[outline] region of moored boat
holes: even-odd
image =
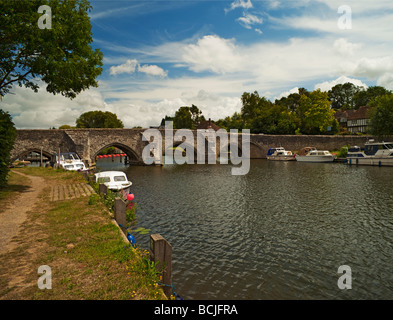
[[[271,148],[268,150],[267,157],[268,160],[290,161],[295,160],[294,154],[290,151],[285,150],[283,147],[279,147],[277,148]]]
[[[295,156],[296,160],[300,162],[313,162],[322,163],[333,162],[336,157],[336,156],[331,154],[329,151],[325,150],[318,150],[314,147],[304,147],[300,152],[300,153]]]
[[[132,184],[132,182],[128,180],[128,179],[125,173],[121,171],[104,171],[95,174],[96,180],[96,182],[101,183],[102,183],[107,186],[108,189],[115,192],[121,192],[122,194],[126,194],[130,193],[130,188]]]
[[[52,166],[59,166],[64,169],[66,170],[73,171],[86,171],[87,169],[84,163],[75,152],[70,152],[66,153],[60,153],[60,160],[58,154],[54,154],[53,157],[53,161]]]
[[[357,146],[349,148],[347,155],[348,164],[366,165],[381,166],[393,166],[393,142],[376,142],[372,139],[367,141],[363,149]]]

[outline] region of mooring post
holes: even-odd
[[[156,267],[157,271],[162,271],[162,281],[161,281],[164,285],[163,290],[168,298],[172,293],[172,247],[170,243],[164,238],[159,234],[152,234],[150,237],[150,250],[151,260],[156,263],[157,263]]]
[[[114,203],[114,215],[115,219],[118,224],[123,226],[126,227],[126,222],[127,224],[126,217],[126,204],[120,197],[116,197]],[[125,228],[121,228],[124,234],[127,234],[127,230]]]
[[[107,194],[107,186],[104,184],[99,184],[99,193],[104,195],[105,198]]]

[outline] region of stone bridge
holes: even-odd
[[[51,159],[54,153],[58,153],[59,147],[61,152],[76,152],[86,163],[94,163],[97,156],[102,149],[113,146],[122,150],[129,158],[131,164],[144,164],[142,158],[142,151],[149,142],[142,139],[143,134],[146,129],[47,129],[19,129],[16,140],[11,155],[12,161],[22,157],[31,152],[43,153],[43,155]],[[318,149],[329,150],[337,150],[346,144],[353,145],[363,146],[370,136],[355,136],[345,135],[341,136],[321,135],[317,136],[297,135],[278,135],[250,134],[250,158],[255,159],[265,158],[269,148],[281,146],[288,150],[297,151],[306,146],[313,146]],[[164,145],[165,130],[160,130],[162,137],[162,149],[164,154],[168,148],[168,144]],[[219,147],[226,147],[221,145],[217,136],[216,151],[217,158],[220,153]],[[238,143],[239,153],[242,152],[242,144],[241,133],[238,136]],[[191,131],[194,138],[194,146],[197,146],[197,131]],[[182,143],[182,141],[172,142],[171,147],[175,147]],[[207,148],[208,144],[206,140],[206,156],[208,153]],[[176,130],[172,131],[176,134]]]

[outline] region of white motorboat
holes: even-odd
[[[365,143],[364,150],[356,146],[348,149],[347,158],[348,164],[366,165],[383,166],[393,166],[393,142],[376,142],[372,139]]]
[[[53,157],[53,166],[59,166],[66,170],[73,171],[86,171],[87,169],[84,163],[75,152],[70,152],[66,153],[60,153],[60,162],[58,154],[54,154]]]
[[[336,157],[336,156],[331,154],[329,151],[325,150],[317,150],[316,148],[312,147],[306,147],[301,150],[299,154],[295,156],[296,160],[300,162],[319,162],[317,163],[333,162]]]
[[[273,160],[290,161],[295,160],[294,154],[290,151],[285,150],[283,147],[280,147],[276,148],[271,148],[268,150],[267,157],[268,160]]]
[[[96,182],[101,183],[102,183],[107,186],[107,188],[113,191],[122,191],[124,195],[130,193],[130,188],[132,184],[132,182],[128,180],[128,179],[125,173],[121,171],[104,171],[95,174],[96,180]]]

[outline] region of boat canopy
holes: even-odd
[[[314,147],[305,147],[301,149],[299,153],[300,157],[301,156],[307,155],[310,151],[316,150],[316,148]]]

